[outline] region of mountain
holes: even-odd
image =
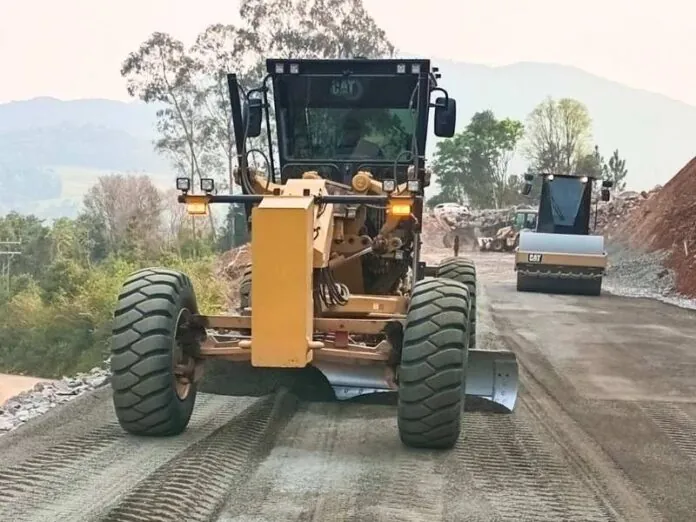
[[[44,97],[29,100],[0,104],[0,215],[12,209],[48,217],[75,214],[85,191],[99,175],[114,172],[145,172],[151,174],[159,186],[170,186],[174,176],[168,163],[153,151],[152,142],[155,136],[155,108],[140,102],[123,102],[100,99],[65,101]],[[627,161],[629,189],[641,189],[664,183],[696,154],[696,107],[656,94],[628,87],[571,67],[551,64],[523,63],[500,67],[492,67],[440,60],[432,60],[442,74],[441,84],[458,103],[457,129],[462,130],[475,112],[491,108],[498,117],[509,117],[524,120],[534,106],[548,96],[576,98],[586,104],[593,119],[594,140],[607,159],[616,147]],[[512,172],[521,172],[525,166],[523,159],[518,156],[511,165]],[[428,152],[433,153],[435,140],[430,140]]]
[[[141,102],[127,103],[101,99],[66,101],[45,97],[0,104],[0,215],[12,210],[40,215],[45,218],[76,215],[84,192],[99,175],[115,172],[151,172],[158,179],[171,170],[169,165],[153,151],[154,126],[156,109]]]

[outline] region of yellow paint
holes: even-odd
[[[319,205],[314,207],[314,221],[312,234],[313,244],[310,250],[313,252],[313,265],[315,268],[326,267],[329,262],[332,238],[334,233],[334,217],[333,219],[334,208],[334,204],[325,204],[322,209]],[[282,195],[303,196],[307,190],[311,196],[328,193],[326,180],[320,179],[289,179],[283,187]]]
[[[303,367],[313,359],[309,346],[313,332],[312,276],[314,204],[312,197],[294,196],[267,196],[252,212],[252,261],[254,281],[252,288],[252,318],[251,365],[258,367]]]
[[[522,265],[532,266],[536,265],[543,266],[549,265],[581,267],[600,268],[605,268],[607,263],[607,256],[604,254],[575,254],[553,253],[538,252],[542,257],[542,261],[538,263],[528,261],[528,255],[538,253],[529,251],[517,251],[515,261],[517,265],[524,264]]]
[[[185,195],[185,201],[187,214],[195,216],[206,216],[208,213],[208,201],[209,199],[207,195]]]

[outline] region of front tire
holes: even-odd
[[[469,344],[469,349],[475,349],[476,345],[476,334],[477,308],[476,304],[477,296],[475,263],[471,260],[465,258],[454,257],[443,259],[438,267],[437,272],[437,277],[442,278],[447,278],[465,284],[469,292],[471,304],[471,312],[469,315],[469,333],[470,337]]]
[[[470,305],[468,289],[464,284],[448,279],[425,278],[414,285],[405,326],[398,378],[399,383],[397,416],[400,438],[405,445],[418,448],[442,449],[451,448],[457,441],[461,431],[461,417],[464,404],[464,390],[469,334],[468,330]]]
[[[179,272],[158,268],[148,268],[134,273],[123,284],[114,316],[111,354],[113,401],[117,418],[123,429],[134,435],[166,436],[179,434],[186,429],[191,416],[196,396],[196,386],[192,379],[195,364],[189,343],[184,343],[181,334],[193,315],[198,313],[196,298],[191,282],[187,276]]]

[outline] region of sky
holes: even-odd
[[[692,26],[696,15],[696,3],[685,0],[662,0],[658,2],[643,0],[485,0],[364,0],[364,4],[398,49],[408,54],[495,66],[525,61],[548,62],[574,66],[632,87],[660,93],[696,106],[696,40]],[[168,32],[188,44],[208,25],[214,23],[234,23],[238,21],[238,1],[232,0],[0,0],[0,102],[48,96],[64,99],[90,98],[129,99],[119,72],[122,60],[154,31]]]

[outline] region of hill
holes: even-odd
[[[29,100],[0,104],[0,214],[15,209],[25,212],[36,212],[44,218],[75,214],[84,190],[99,174],[126,171],[151,172],[161,184],[174,177],[170,166],[152,150],[156,108],[140,102],[123,102],[99,99],[64,101],[45,97]],[[595,140],[607,158],[616,147],[627,160],[629,188],[640,189],[664,183],[693,156],[696,139],[696,108],[661,95],[630,88],[571,67],[550,64],[524,63],[496,68],[434,59],[443,76],[442,83],[458,102],[458,131],[464,127],[475,112],[489,108],[501,117],[507,116],[524,120],[533,107],[547,96],[577,98],[587,105],[594,120]],[[512,165],[513,171],[523,170],[525,162],[517,157]],[[434,149],[434,140],[429,147],[430,154]]]

